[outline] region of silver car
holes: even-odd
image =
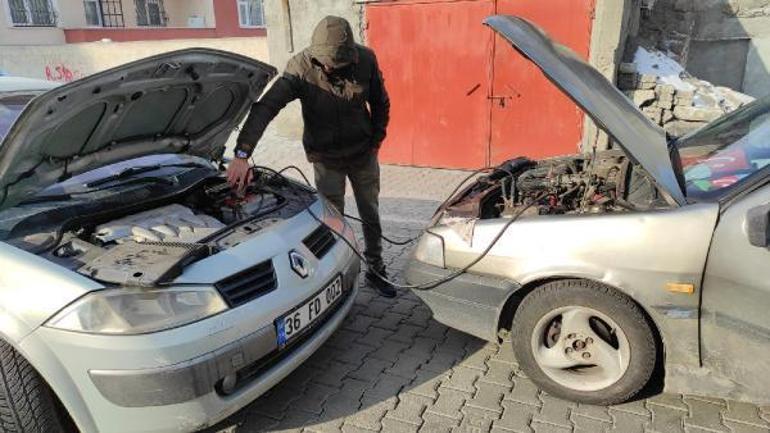
[[[485,21],[587,113],[609,136],[618,149],[535,161],[523,157],[510,160],[485,175],[442,205],[415,250],[405,278],[420,288],[414,290],[430,307],[438,321],[490,341],[509,340],[525,373],[548,393],[581,402],[608,404],[631,399],[654,377],[664,374],[666,390],[770,402],[770,216],[770,98],[756,101],[679,140],[671,140],[598,72],[565,47],[555,44],[537,27],[521,18],[494,15]]]
[[[157,432],[198,430],[221,420],[254,400],[301,364],[334,332],[350,309],[357,289],[360,261],[329,227],[354,242],[353,231],[339,214],[313,191],[268,169],[257,169],[245,195],[234,195],[222,173],[225,142],[276,71],[270,66],[241,56],[213,50],[190,49],[144,59],[57,88],[13,78],[0,78],[0,363],[0,431],[51,432],[74,426],[82,432]]]

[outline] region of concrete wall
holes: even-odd
[[[87,27],[83,1],[60,0],[55,4],[58,6],[57,11],[58,15],[59,25],[66,28],[81,27]],[[124,15],[126,6],[124,3]]]
[[[770,79],[768,79],[768,71],[770,64],[770,36],[767,37],[755,38],[751,41],[746,61],[746,65],[743,84],[743,91],[751,95],[758,97],[770,95]]]
[[[636,35],[638,31],[640,9],[638,0],[597,0],[595,13],[592,28],[589,61],[596,68],[609,80],[614,82],[618,66],[622,61],[624,54],[624,49],[628,37]],[[592,120],[587,115],[584,122],[583,149],[590,149],[594,147],[604,149],[608,147],[608,137],[598,129]]]
[[[363,4],[357,4],[352,0],[264,0],[266,25],[270,30],[267,37],[271,63],[282,70],[289,58],[303,49],[309,44],[312,32],[319,20],[327,15],[337,15],[346,18],[352,25],[358,41],[363,44],[365,35],[363,24]],[[302,121],[298,102],[293,102],[275,119],[274,124],[280,134],[293,138],[300,138],[302,131]]]
[[[58,46],[4,46],[0,51],[0,70],[13,75],[45,79],[64,82],[79,78],[131,61],[163,52],[192,47],[204,47],[215,48],[234,52],[267,62],[268,58],[267,41],[265,37],[233,38],[178,40],[139,42],[106,43],[98,42],[62,45]]]
[[[61,28],[53,27],[32,27],[28,28],[22,27],[12,27],[8,11],[8,7],[7,0],[0,0],[0,46],[19,44],[28,44],[51,45],[60,44],[64,42],[64,33]]]
[[[656,0],[652,9],[643,17],[641,35],[644,40],[653,42],[658,48],[674,53],[689,72],[698,77],[706,79],[716,84],[731,87],[758,98],[770,94],[770,43],[766,42],[770,37],[770,0]]]
[[[188,27],[188,17],[195,15],[203,17],[205,21],[205,27],[216,27],[213,0],[165,0],[164,3],[169,20],[167,24],[170,27]]]

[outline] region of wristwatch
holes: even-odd
[[[248,152],[241,150],[237,149],[236,148],[235,153],[236,158],[244,159],[248,159],[249,157],[249,156]]]

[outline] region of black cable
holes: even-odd
[[[310,187],[312,187],[312,185],[307,177],[301,169],[293,165],[289,165],[278,171],[277,173],[281,175],[288,170],[294,170],[300,174],[306,184]],[[419,237],[410,238],[406,240],[402,241],[397,241],[393,240],[382,234],[380,234],[380,238],[391,244],[400,246],[407,245],[415,241]],[[344,216],[359,222],[364,225],[371,227],[371,225],[360,218],[347,214],[342,210],[339,212]]]
[[[486,167],[475,171],[461,181],[458,185],[439,206],[439,209],[442,209],[448,201],[452,199],[462,186],[464,186],[467,181],[481,173],[495,169],[494,167]],[[307,177],[301,169],[293,165],[289,165],[280,170],[277,171],[277,174],[281,175],[288,170],[294,170],[300,174],[306,184],[310,187],[312,186]],[[418,236],[401,241],[396,241],[391,239],[386,236],[381,234],[380,237],[387,242],[393,245],[402,246],[410,244],[419,238]],[[343,212],[341,212],[343,216],[356,221],[364,225],[371,227],[371,225],[360,218]]]
[[[479,255],[479,256],[462,268],[445,277],[417,285],[404,285],[396,283],[374,269],[368,269],[368,271],[394,287],[404,289],[425,290],[429,290],[454,279],[465,273],[472,267],[481,261],[491,250],[502,237],[509,227],[527,210],[546,195],[542,194],[537,198],[518,210],[506,224],[505,223],[501,229],[486,248]],[[304,210],[308,212],[312,218],[334,233],[347,244],[358,258],[366,264],[366,259],[346,237],[327,224],[310,209],[311,203],[307,203]],[[281,177],[288,183],[291,188],[295,187],[293,182],[281,173],[291,168],[298,171],[305,181],[309,184],[308,179],[300,169],[295,166],[289,166],[284,168],[280,172],[267,167],[260,167],[256,166],[251,169],[263,169],[271,172]],[[463,183],[471,177],[488,168],[484,168],[474,173],[461,183],[444,203],[445,204],[456,192]]]

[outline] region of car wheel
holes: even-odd
[[[514,349],[522,369],[533,381],[550,394],[574,401],[595,404],[613,404],[627,401],[639,392],[650,379],[656,363],[656,343],[650,324],[640,307],[629,297],[605,285],[583,280],[563,280],[544,284],[525,297],[518,308],[512,324],[512,338]]]
[[[6,342],[0,340],[0,432],[38,433],[59,432],[66,431],[60,421],[55,398],[46,383],[28,362]]]

